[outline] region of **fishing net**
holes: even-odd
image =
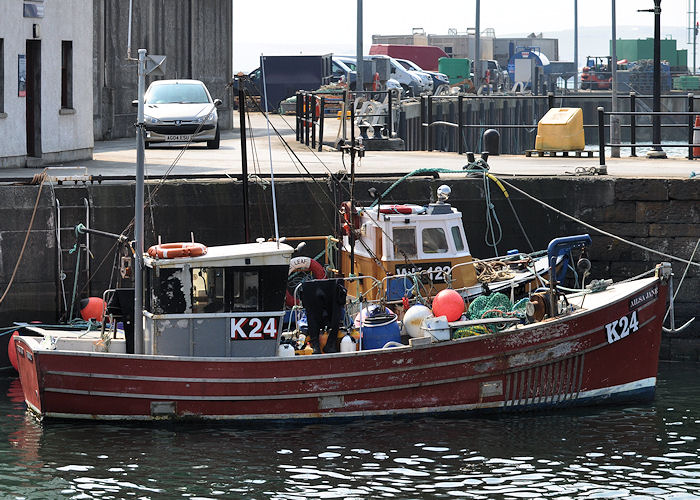
[[[527,297],[513,304],[506,295],[497,292],[486,296],[478,296],[470,305],[468,311],[468,320],[475,320],[488,318],[515,317],[521,318],[525,317],[525,306],[528,300]],[[494,333],[503,329],[507,326],[504,322],[485,325],[476,325],[458,329],[454,334],[454,338],[459,338],[490,333]]]

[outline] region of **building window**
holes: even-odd
[[[73,53],[72,48],[72,41],[62,41],[61,75],[61,108],[73,109],[73,85],[72,76],[73,72],[72,63],[72,57]]]
[[[445,53],[449,55],[451,55],[453,52],[453,48],[450,46],[445,46],[444,49]]]
[[[0,38],[0,114],[4,112],[4,69],[4,39]]]

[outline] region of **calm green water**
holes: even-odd
[[[281,426],[250,428],[216,425],[128,426],[92,423],[61,423],[39,424],[26,414],[17,380],[1,378],[0,498],[142,498],[401,498],[700,498],[700,385],[698,365],[662,364],[655,403],[640,407],[618,407],[485,418],[358,422],[328,425]]]

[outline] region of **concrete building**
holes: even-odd
[[[92,0],[63,0],[59,2],[47,0],[1,0],[0,8],[0,167],[36,166],[49,163],[53,164],[71,160],[92,158],[93,145],[92,56]]]
[[[450,29],[446,35],[426,34],[422,28],[415,28],[412,34],[400,35],[372,35],[372,43],[415,45],[428,45],[440,47],[448,54],[456,58],[464,58],[475,59],[475,30],[471,27],[465,32],[459,32],[455,29]],[[480,52],[482,60],[497,60],[501,68],[506,68],[511,55],[517,47],[537,47],[552,61],[559,61],[558,39],[552,38],[545,38],[540,34],[531,34],[525,37],[496,37],[495,32],[491,27],[481,31],[480,42]]]
[[[131,56],[138,57],[138,48],[145,48],[149,54],[166,55],[165,79],[198,79],[206,84],[213,98],[220,98],[224,104],[218,108],[220,128],[231,128],[231,90],[227,85],[232,77],[232,0],[139,0],[133,2]],[[94,140],[106,140],[135,135],[134,126],[137,111],[130,104],[137,96],[137,76],[135,63],[127,60],[129,17],[129,0],[91,0],[94,4],[94,69],[93,76]],[[154,79],[147,76],[146,85]]]
[[[129,16],[129,0],[0,0],[0,150],[0,167],[36,166],[92,158],[93,141],[135,136],[136,110],[130,104],[137,96],[137,69],[135,61],[127,59]],[[136,59],[138,48],[146,48],[149,54],[167,55],[165,78],[190,78],[203,80],[214,98],[221,98],[224,104],[219,109],[219,124],[222,129],[231,128],[232,120],[229,82],[232,75],[232,0],[140,0],[133,2],[131,57]]]

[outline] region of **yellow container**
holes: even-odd
[[[535,144],[535,150],[540,151],[570,151],[583,150],[585,147],[585,139],[583,125],[583,116],[581,108],[551,108],[538,123],[538,131]]]

